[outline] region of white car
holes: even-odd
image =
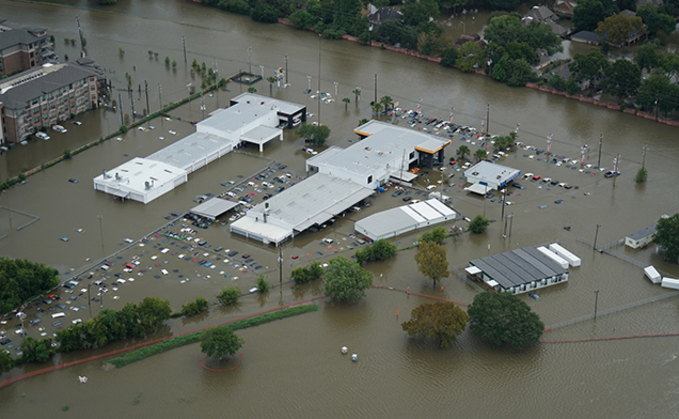
[[[165,269],[161,269],[161,273],[164,275],[168,275],[170,273]]]
[[[36,132],[35,135],[38,138],[44,140],[49,140],[50,138],[46,133],[42,132]]]
[[[164,254],[168,253],[170,249],[168,248],[163,248],[161,251],[162,254]]]

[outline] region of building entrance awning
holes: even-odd
[[[466,191],[484,196],[490,191],[492,191],[492,188],[487,185],[483,185],[478,183],[476,183],[464,189]]]

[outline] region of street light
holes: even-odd
[[[321,45],[322,33],[319,33],[319,37],[318,70],[318,107],[317,111],[318,115],[318,124],[320,127],[321,123],[321,86],[320,88],[321,80]]]

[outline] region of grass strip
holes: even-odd
[[[118,368],[125,366],[131,363],[139,361],[154,355],[159,354],[178,347],[199,342],[203,330],[198,331],[168,339],[139,349],[128,353],[122,356],[105,361],[105,363],[109,363]],[[265,314],[251,318],[235,321],[235,322],[214,327],[230,328],[235,331],[236,330],[243,329],[302,314],[318,310],[316,305],[311,304],[293,307]]]

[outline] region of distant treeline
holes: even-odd
[[[58,285],[58,271],[43,264],[33,262],[26,260],[16,260],[8,258],[0,258],[0,313],[6,313],[16,308],[25,302],[53,288]]]

